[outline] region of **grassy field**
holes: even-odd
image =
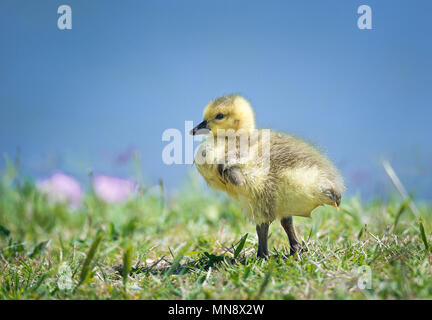
[[[236,204],[220,194],[210,190],[194,177],[173,197],[165,198],[162,185],[141,190],[139,195],[123,205],[108,205],[99,201],[90,191],[85,197],[83,205],[77,210],[64,205],[51,204],[37,190],[31,181],[17,178],[13,168],[0,172],[0,299],[336,299],[413,299],[432,298],[430,235],[432,228],[432,206],[416,201],[422,217],[416,217],[398,196],[388,202],[377,201],[361,202],[358,197],[344,198],[339,213],[334,207],[320,207],[312,215],[312,219],[293,218],[303,238],[305,251],[298,255],[284,258],[288,250],[288,242],[280,224],[276,222],[271,225],[269,244],[273,256],[268,261],[255,258],[256,238],[254,225],[246,220]],[[365,289],[360,288],[357,281],[361,275],[366,281]]]

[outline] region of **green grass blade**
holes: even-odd
[[[362,227],[358,234],[357,239],[360,240],[364,232],[365,228],[365,226],[362,226]]]
[[[91,246],[86,257],[85,261],[84,261],[82,270],[80,276],[80,281],[78,285],[80,285],[86,280],[91,269],[90,267],[93,259],[97,251],[97,249],[103,237],[103,233],[99,231],[96,235],[96,237]]]
[[[123,264],[122,273],[123,281],[123,285],[126,286],[129,274],[131,270],[132,266],[132,246],[129,245],[126,250],[123,256]]]
[[[46,249],[50,241],[51,240],[46,240],[48,241],[39,242],[41,243],[37,244],[29,255],[29,257],[33,259],[34,258],[36,257]]]
[[[234,252],[234,257],[236,260],[244,247],[246,240],[248,236],[248,233],[246,233],[241,239]]]
[[[404,201],[400,206],[398,210],[397,214],[395,218],[394,226],[394,230],[396,229],[397,225],[402,214],[409,206],[412,200],[412,197],[410,197]]]
[[[255,298],[255,299],[259,299],[262,295],[267,287],[270,281],[271,275],[271,270],[268,270],[261,285],[258,293]]]
[[[5,226],[1,225],[0,226],[0,235],[6,237],[4,238],[8,239],[10,234],[9,228],[8,230]]]
[[[166,272],[166,276],[167,278],[173,274],[178,270],[180,266],[180,262],[184,255],[188,250],[189,246],[189,243],[186,243],[179,251],[175,257],[174,258],[172,264],[168,270]]]
[[[419,225],[421,237],[425,246],[426,251],[429,252],[429,245],[425,231],[424,227],[423,218],[424,217],[420,217],[420,225]]]

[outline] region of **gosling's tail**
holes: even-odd
[[[339,210],[339,208],[341,200],[341,192],[337,192],[336,190],[332,189],[326,189],[324,193],[330,201],[331,202],[327,203],[333,206]]]

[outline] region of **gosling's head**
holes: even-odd
[[[217,136],[219,130],[227,130],[231,129],[235,131],[242,130],[248,132],[255,129],[255,120],[253,111],[248,101],[240,95],[227,95],[215,99],[208,104],[204,110],[203,121],[190,131],[192,135],[205,134],[210,132],[215,136]]]

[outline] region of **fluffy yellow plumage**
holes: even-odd
[[[209,185],[215,189],[223,191],[238,201],[240,205],[249,218],[256,223],[259,242],[258,256],[263,257],[268,255],[267,243],[268,225],[278,218],[288,235],[292,254],[299,248],[299,242],[293,225],[292,216],[303,216],[308,217],[317,206],[328,204],[338,207],[344,187],[342,178],[331,162],[310,145],[305,142],[288,135],[268,130],[256,130],[253,110],[247,100],[237,95],[229,95],[215,99],[207,105],[204,111],[204,120],[192,130],[192,134],[208,134],[207,138],[200,146],[195,161],[198,170]]]

